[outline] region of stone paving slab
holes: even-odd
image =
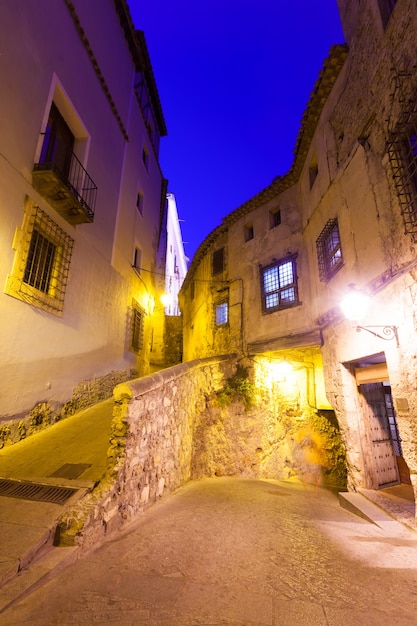
[[[415,592],[417,588],[417,536],[403,526],[401,534],[368,522],[340,507],[336,494],[290,481],[215,478],[190,483],[148,509],[132,526],[74,562],[28,596],[24,595],[0,614],[0,626],[20,625],[45,626],[72,624],[117,624],[121,626],[386,626],[415,626]]]
[[[76,556],[77,548],[70,547],[62,548],[51,548],[43,557],[31,564],[31,567],[21,572],[19,576],[14,577],[9,583],[0,590],[0,613],[20,598],[25,596],[47,581],[49,574],[57,575],[61,569],[73,561]]]

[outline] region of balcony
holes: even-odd
[[[41,154],[41,162],[35,164],[32,174],[33,186],[48,203],[68,222],[73,225],[93,222],[97,188],[91,178],[81,164],[77,157],[72,152],[63,160],[61,150],[53,150],[49,159],[44,161]],[[52,140],[55,144],[56,139],[49,137],[49,145]]]

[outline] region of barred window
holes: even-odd
[[[391,171],[401,209],[405,232],[413,237],[413,241],[417,241],[417,102],[415,97],[410,97],[405,90],[403,82],[407,79],[403,76],[397,76],[395,80],[394,93],[395,99],[401,102],[402,109],[399,117],[395,125],[391,130],[387,140],[386,149],[389,159]]]
[[[137,353],[141,350],[143,346],[144,324],[144,319],[145,315],[144,311],[134,299],[132,302],[131,319],[131,329],[130,346],[130,350]]]
[[[262,307],[264,313],[270,313],[277,310],[293,306],[299,304],[296,270],[295,255],[265,267],[260,267],[261,277]]]
[[[337,272],[343,266],[343,259],[337,219],[330,219],[327,223],[316,241],[316,246],[318,258],[319,274],[321,282],[328,282]]]
[[[54,261],[56,252],[56,246],[39,232],[38,230],[34,229],[32,235],[23,281],[47,294],[50,288]]]
[[[28,200],[28,206],[18,243],[12,274],[8,276],[5,292],[12,296],[40,307],[56,314],[60,314],[63,310],[65,293],[69,275],[70,264],[74,242],[45,212]]]
[[[227,324],[228,322],[228,302],[224,302],[216,304],[215,309],[215,317],[216,325],[220,325]]]

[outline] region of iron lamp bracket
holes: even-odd
[[[391,340],[395,338],[397,347],[399,347],[398,328],[397,326],[389,325],[381,325],[363,326],[357,325],[356,328],[357,332],[361,332],[363,330],[369,333],[378,338],[385,340]],[[372,329],[378,329],[381,331],[378,332]]]

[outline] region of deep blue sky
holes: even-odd
[[[294,148],[303,112],[331,45],[344,42],[336,0],[201,0],[128,0],[136,29],[144,30],[169,135],[162,139],[160,157],[163,174],[169,181],[169,191],[175,194],[187,256],[192,257],[200,243],[221,221],[223,217],[268,185],[275,176],[285,174],[291,166]]]

